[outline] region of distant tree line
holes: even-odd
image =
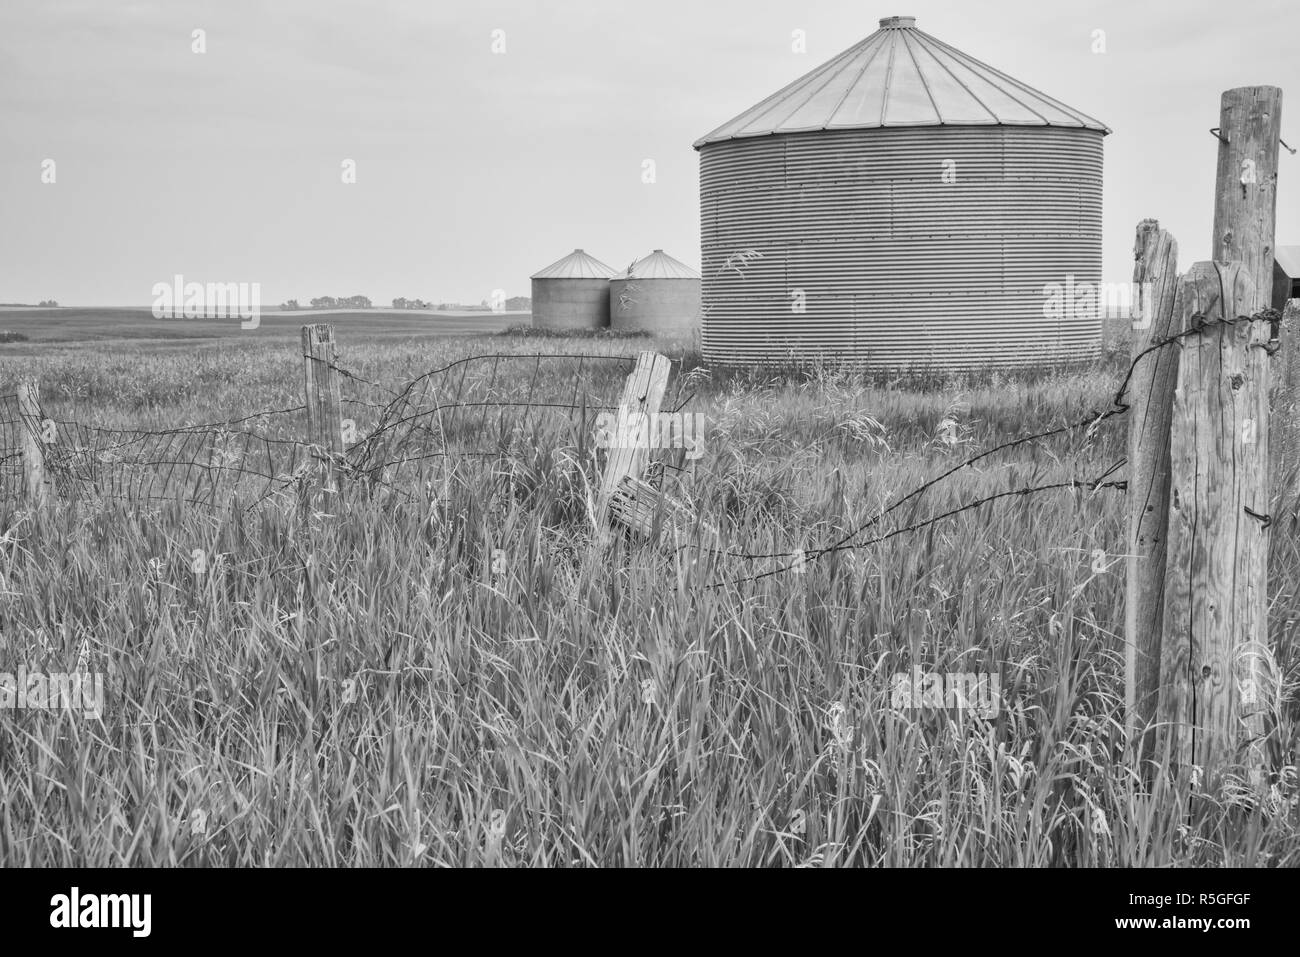
[[[405,297],[399,297],[392,300],[392,308],[398,310],[479,311],[492,311],[492,306],[485,300],[476,306],[456,303],[440,303],[436,305],[419,298],[409,299]],[[350,297],[318,297],[310,300],[310,308],[319,310],[340,309],[369,309],[374,307],[369,297],[359,295]],[[504,301],[503,308],[507,311],[531,311],[531,297],[512,297]],[[293,311],[303,308],[297,299],[291,299],[281,304],[281,311]],[[58,305],[51,301],[40,305]]]
[[[367,309],[372,308],[372,302],[368,297],[361,295],[356,295],[349,297],[335,297],[327,296],[314,298],[310,301],[312,309]]]
[[[440,311],[495,311],[493,304],[486,300],[482,300],[478,305],[455,303],[440,303],[436,308]],[[513,297],[504,300],[499,308],[505,311],[531,311],[531,297]]]

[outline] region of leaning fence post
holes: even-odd
[[[637,357],[635,368],[626,381],[617,411],[617,419],[613,432],[608,432],[609,448],[597,502],[596,519],[598,531],[607,528],[611,499],[626,478],[641,479],[647,467],[649,454],[649,436],[653,418],[659,412],[672,364],[666,356],[644,350]]]
[[[17,403],[20,420],[19,424],[20,448],[23,465],[25,498],[34,506],[42,506],[48,503],[48,489],[42,444],[40,437],[43,427],[39,403],[39,390],[37,380],[33,377],[22,377],[17,384]]]
[[[1255,292],[1250,274],[1241,263],[1197,263],[1180,282],[1176,301],[1181,328],[1200,330],[1184,339],[1173,412],[1168,546],[1161,654],[1159,717],[1170,736],[1170,756],[1183,773],[1195,766],[1210,774],[1238,761],[1258,786],[1263,762],[1264,716],[1273,694],[1267,629],[1268,451],[1269,323],[1250,319]]]
[[[321,510],[332,515],[338,504],[340,495],[340,479],[339,460],[344,448],[342,434],[341,393],[336,363],[336,346],[333,327],[327,323],[302,326],[302,348],[304,359],[304,391],[308,428],[308,443],[318,450],[319,464],[314,477],[316,486],[321,492]]]
[[[1177,283],[1177,242],[1156,220],[1148,219],[1138,224],[1135,248],[1134,284],[1141,307],[1132,346],[1133,367],[1128,389],[1129,417],[1128,448],[1129,473],[1126,500],[1128,513],[1126,622],[1125,715],[1129,735],[1148,728],[1155,715],[1159,693],[1161,624],[1163,612],[1169,489],[1170,425],[1178,366],[1177,347],[1152,347],[1168,339],[1172,331]]]

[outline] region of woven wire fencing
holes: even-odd
[[[615,413],[625,381],[636,361],[633,356],[566,354],[525,355],[503,354],[468,357],[426,372],[394,389],[330,363],[341,384],[344,449],[335,462],[346,500],[416,501],[450,497],[454,490],[470,490],[481,504],[501,504],[530,473],[568,463],[594,482],[594,440],[602,414]],[[271,501],[289,502],[303,493],[329,455],[307,441],[307,406],[262,410],[233,420],[158,430],[107,428],[65,418],[23,419],[15,392],[0,396],[0,499],[11,500],[24,496],[23,429],[39,443],[49,488],[60,500],[93,499],[141,503],[178,502],[199,507],[252,506]]]
[[[260,411],[229,421],[151,431],[100,427],[72,420],[23,417],[16,393],[0,395],[0,498],[11,499],[24,495],[23,430],[39,442],[50,487],[60,499],[92,498],[142,503],[177,502],[210,507],[293,500],[317,480],[317,468],[332,457],[345,499],[390,502],[450,501],[467,494],[487,510],[527,498],[530,489],[568,476],[576,494],[588,493],[598,480],[595,450],[602,415],[616,415],[622,388],[636,361],[632,355],[494,354],[464,358],[423,373],[393,389],[329,362],[341,385],[343,449],[333,457],[307,441],[307,406]],[[1001,452],[1068,435],[1090,437],[1105,423],[1129,412],[1127,388],[1140,359],[1201,332],[1195,327],[1156,342],[1133,360],[1110,405],[1052,430],[1014,438],[980,453],[899,496],[863,526],[814,548],[760,552],[721,550],[727,557],[760,563],[766,569],[740,580],[763,578],[840,551],[862,549],[1002,498],[1029,496],[1070,488],[1096,492],[1127,487],[1119,474],[1126,461],[1110,462],[1095,474],[1013,488],[960,503],[935,516],[888,530],[884,519],[919,500],[927,490]],[[681,465],[681,456],[656,449],[651,455],[650,476],[659,485]],[[687,377],[677,377],[664,409],[679,412],[692,398],[682,395]]]
[[[373,426],[344,452],[346,472],[377,496],[405,498],[413,494],[449,500],[458,492],[471,492],[480,505],[490,509],[526,497],[530,489],[559,479],[581,497],[596,483],[596,436],[602,431],[602,418],[617,415],[622,389],[637,360],[632,356],[568,354],[493,354],[462,359],[419,376],[378,404],[345,397],[343,407],[373,412]],[[651,456],[662,470],[672,466],[671,455],[657,449]],[[678,395],[668,403],[678,409],[690,399]],[[344,372],[345,378],[360,383],[357,376]]]
[[[201,507],[260,500],[301,471],[309,459],[309,447],[293,436],[300,431],[305,407],[261,411],[239,419],[159,430],[100,427],[73,420],[45,417],[30,422],[18,414],[17,395],[0,395],[0,497],[10,499],[25,494],[21,430],[26,430],[39,446],[50,490],[61,499],[102,499],[151,504],[174,501]]]
[[[24,490],[24,464],[21,450],[24,424],[19,412],[17,393],[0,394],[0,498],[20,497]]]

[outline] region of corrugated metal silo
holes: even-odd
[[[693,335],[698,328],[701,302],[701,277],[699,273],[667,254],[660,248],[614,277],[610,284],[610,303],[611,329],[623,331],[641,331],[680,336]]]
[[[890,17],[871,36],[700,140],[703,265],[702,353],[715,362],[770,363],[819,355],[861,366],[896,368],[931,364],[953,368],[1085,359],[1098,350],[1102,320],[1080,308],[1046,319],[1045,288],[1101,281],[1102,178],[1104,125],[917,30],[913,17]]]
[[[614,277],[616,271],[580,249],[576,250],[532,277],[532,323],[535,327],[555,330],[607,328],[610,320],[610,303],[609,280]]]

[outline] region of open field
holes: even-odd
[[[1092,368],[954,379],[844,375],[815,367],[797,373],[691,372],[692,404],[707,424],[705,453],[677,491],[719,528],[660,550],[594,542],[585,502],[596,465],[556,433],[539,433],[505,508],[487,510],[477,489],[451,490],[449,502],[382,506],[355,500],[339,522],[272,507],[246,515],[108,503],[0,512],[0,670],[93,671],[107,674],[102,721],[68,713],[7,711],[0,730],[0,863],[49,865],[433,865],[519,863],[562,865],[1300,865],[1295,700],[1279,701],[1270,755],[1276,772],[1263,806],[1233,788],[1193,794],[1143,782],[1122,730],[1123,492],[1068,489],[1002,499],[906,534],[809,562],[806,573],[779,572],[781,561],[734,556],[823,546],[866,524],[890,502],[980,451],[1105,410],[1128,362],[1110,354]],[[0,376],[39,375],[46,415],[155,429],[215,421],[302,401],[296,318],[263,317],[282,341],[241,333],[170,350],[94,340],[108,331],[93,318],[55,350],[20,344],[0,347]],[[691,371],[700,363],[683,342],[415,336],[402,321],[334,318],[342,366],[391,389],[456,358],[489,352],[622,354],[658,347]],[[888,518],[880,534],[1001,491],[1099,476],[1125,453],[1122,418],[1089,437],[1076,433],[1020,446],[959,472]],[[898,709],[891,700],[891,676],[913,670],[998,674],[1004,700],[996,713]],[[1300,540],[1279,521],[1271,558],[1271,639],[1292,691],[1298,662]],[[194,572],[193,550],[225,559]]]
[[[243,338],[295,338],[303,322],[330,322],[344,335],[364,336],[367,340],[493,333],[528,319],[528,313],[398,311],[379,308],[359,311],[334,310],[262,311],[258,329],[242,330],[237,319],[156,319],[149,308],[65,308],[49,309],[0,308],[0,331],[19,333],[43,348],[56,343],[80,343],[109,340],[137,340],[140,347],[165,347],[176,344],[190,349],[196,340],[234,341]],[[22,349],[22,342],[0,345],[0,350]]]

